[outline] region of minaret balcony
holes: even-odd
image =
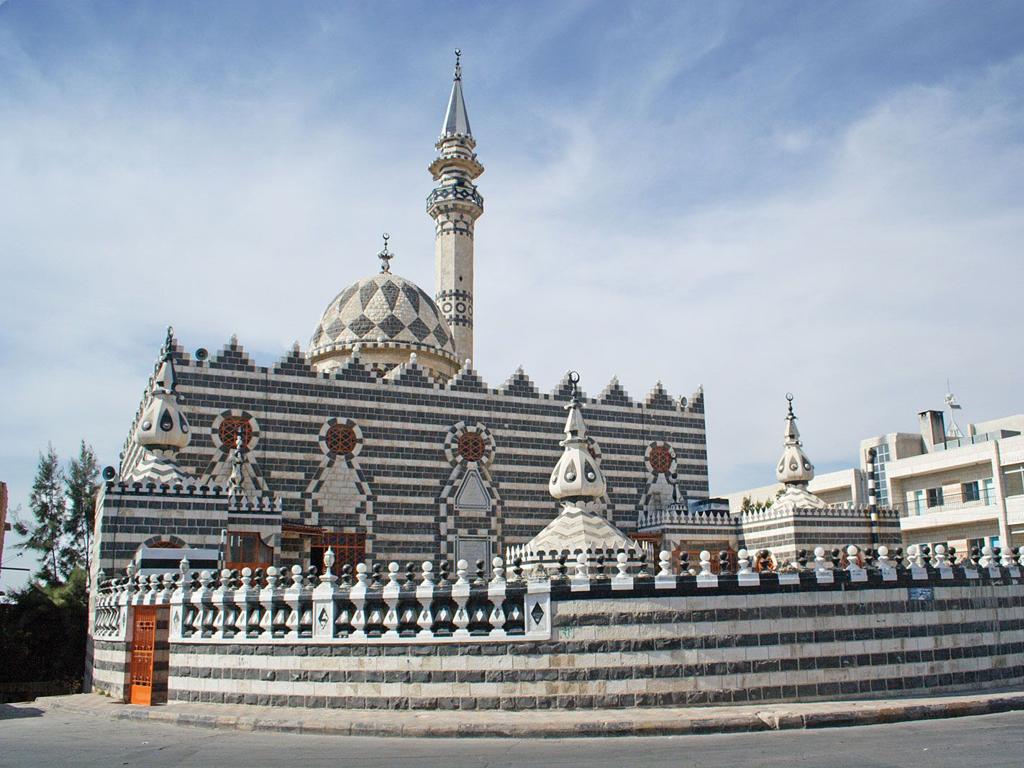
[[[427,211],[431,212],[446,203],[455,203],[457,208],[475,208],[475,211],[471,210],[469,212],[479,215],[483,210],[483,198],[473,185],[453,185],[435,188],[427,197],[426,204]],[[456,205],[460,203],[464,205]]]

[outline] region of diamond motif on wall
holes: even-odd
[[[535,624],[539,625],[545,614],[544,610],[541,606],[540,603],[536,603],[533,608],[531,612],[531,616]]]
[[[387,281],[381,284],[380,290],[384,297],[390,309],[394,311],[400,292],[398,288],[392,281]]]
[[[359,337],[363,337],[374,327],[374,323],[364,315],[361,315],[349,324],[349,329]]]
[[[389,338],[393,338],[401,332],[405,327],[401,320],[393,314],[390,314],[385,318],[378,325]]]
[[[449,337],[440,324],[435,327],[433,334],[439,345],[444,348],[448,343]]]
[[[408,328],[415,336],[421,343],[431,332],[424,322],[417,317],[413,322],[409,324]]]

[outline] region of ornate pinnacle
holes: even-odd
[[[455,67],[454,80],[458,81],[461,80],[461,49],[455,49],[456,62]]]
[[[389,234],[385,232],[383,235],[383,248],[377,255],[382,262],[381,273],[390,273],[390,261],[395,255],[389,251],[388,242],[390,238]]]

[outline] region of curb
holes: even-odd
[[[212,729],[346,736],[424,738],[559,738],[722,734],[846,727],[983,715],[1024,710],[1024,693],[1015,692],[972,698],[885,701],[819,702],[740,711],[734,708],[655,710],[600,710],[571,712],[574,719],[591,717],[575,722],[527,719],[509,713],[500,720],[447,724],[436,722],[410,722],[400,712],[356,711],[347,711],[370,719],[346,719],[335,710],[332,714],[336,722],[324,717],[324,710],[294,709],[294,717],[262,717],[263,711],[245,715],[174,711],[164,707],[129,707],[92,694],[35,701],[49,709],[106,717],[114,720],[145,721]]]

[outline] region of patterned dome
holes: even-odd
[[[457,365],[453,335],[435,302],[415,284],[389,272],[382,272],[352,284],[330,302],[311,340],[310,355],[313,360],[324,358],[337,351],[349,351],[358,343],[364,351],[378,347],[422,351],[442,357]]]

